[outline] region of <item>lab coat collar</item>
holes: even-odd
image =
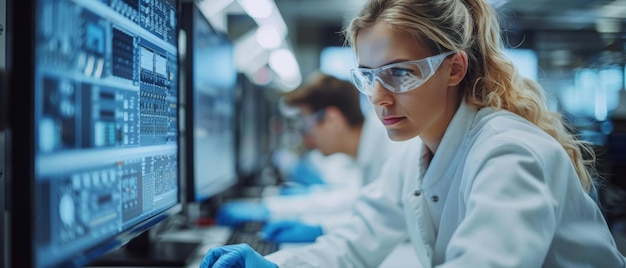
[[[422,182],[422,188],[429,188],[438,183],[448,169],[449,163],[452,163],[457,151],[463,146],[463,141],[470,129],[474,118],[477,112],[477,108],[463,100],[449,124],[433,157],[427,169]]]

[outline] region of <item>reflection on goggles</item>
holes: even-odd
[[[420,86],[428,80],[436,71],[446,57],[457,52],[455,51],[450,51],[441,54],[418,60],[395,63],[383,66],[377,69],[357,68],[351,70],[351,77],[353,82],[359,91],[368,96],[373,94],[374,87],[376,80],[388,90],[395,93],[403,93],[414,89]]]

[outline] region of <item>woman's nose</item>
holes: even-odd
[[[370,96],[370,100],[373,105],[384,106],[389,105],[393,103],[393,99],[392,92],[391,92],[384,87],[380,81],[376,80],[375,79],[372,91],[372,93]]]

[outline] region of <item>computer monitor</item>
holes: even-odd
[[[76,267],[86,265],[108,252],[120,247],[169,216],[181,211],[182,203],[179,179],[178,74],[178,2],[171,0],[132,1],[14,0],[8,2],[10,18],[7,28],[12,29],[9,38],[9,105],[8,142],[10,148],[8,180],[9,250],[9,267]]]
[[[237,161],[237,171],[240,179],[246,183],[251,183],[259,173],[266,163],[265,159],[268,149],[269,143],[268,139],[269,131],[269,121],[267,109],[267,102],[264,93],[264,88],[256,85],[249,80],[245,74],[239,73],[238,88],[236,103],[237,119],[236,127]]]
[[[186,37],[186,48],[182,60],[184,84],[185,130],[185,161],[186,193],[188,202],[200,203],[231,188],[237,181],[235,157],[234,124],[235,109],[234,104],[234,91],[237,79],[237,71],[234,60],[234,44],[227,35],[214,29],[194,2],[182,3],[182,27]]]
[[[4,130],[6,123],[6,109],[7,105],[6,100],[7,99],[6,80],[5,76],[6,72],[5,68],[6,64],[6,34],[0,34],[0,195],[5,196],[5,169],[6,164],[5,147],[5,134]],[[6,239],[5,230],[5,219],[4,214],[5,198],[0,198],[0,260],[0,267],[8,267],[8,263],[6,261],[6,252],[8,240]],[[2,1],[0,4],[0,24],[6,25],[6,2]]]

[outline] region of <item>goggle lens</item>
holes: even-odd
[[[388,90],[395,93],[403,93],[417,88],[427,81],[436,71],[446,57],[455,53],[455,51],[451,51],[418,60],[395,63],[380,67],[376,69],[356,68],[351,70],[352,81],[359,91],[368,96],[373,94],[375,83],[377,81]]]

